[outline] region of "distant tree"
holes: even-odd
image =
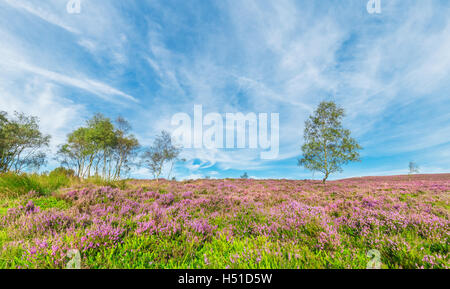
[[[8,118],[7,112],[0,112],[0,172],[7,172],[12,171],[16,173],[33,169],[38,169],[46,162],[46,155],[45,150],[49,145],[50,139],[50,135],[45,135],[40,131],[38,118],[20,113],[16,112],[13,118]]]
[[[162,131],[160,135],[158,135],[154,141],[152,146],[147,149],[142,155],[142,159],[144,166],[150,170],[153,174],[154,178],[158,180],[164,168],[165,164],[169,163],[173,163],[178,157],[181,151],[181,149],[172,143],[172,139],[170,134],[166,131]]]
[[[243,179],[248,179],[249,177],[246,171],[240,178]]]
[[[409,172],[410,176],[412,174],[419,173],[419,167],[416,163],[411,161],[410,163],[409,161]]]
[[[323,183],[325,183],[329,176],[334,173],[342,171],[342,166],[352,161],[360,161],[360,157],[358,151],[362,149],[355,139],[350,136],[350,131],[342,127],[342,119],[345,115],[344,110],[336,105],[336,103],[324,101],[320,103],[314,114],[307,119],[305,123],[304,136],[305,141],[302,147],[303,156],[298,161],[298,165],[313,171],[318,171],[324,174]]]

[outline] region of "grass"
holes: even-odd
[[[63,199],[59,199],[53,196],[49,196],[51,197],[44,197],[33,199],[32,198],[33,203],[37,206],[42,210],[47,210],[52,208],[56,208],[61,210],[65,210],[69,208],[70,208],[70,204],[64,200]]]
[[[52,193],[60,188],[69,186],[74,180],[64,175],[28,174],[22,174],[6,173],[0,175],[0,198],[5,197],[19,197],[23,195],[27,194],[32,191],[43,195]]]
[[[30,192],[35,192],[43,196],[47,196],[57,191],[62,188],[91,185],[98,186],[102,186],[122,189],[126,189],[127,185],[127,180],[112,181],[110,180],[105,180],[99,177],[91,177],[84,180],[74,177],[69,177],[63,174],[23,174],[5,173],[0,175],[0,199],[9,198],[17,198],[27,194]]]

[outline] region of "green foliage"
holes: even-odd
[[[52,196],[48,197],[43,197],[35,199],[32,199],[33,203],[42,210],[46,210],[48,209],[55,208],[63,210],[70,208],[70,204],[69,204],[64,200],[56,198]]]
[[[16,207],[20,204],[20,200],[19,199],[11,198],[2,198],[0,195],[0,218],[5,215],[6,215],[9,209],[12,208]]]
[[[37,180],[44,189],[43,193],[51,193],[59,189],[60,188],[67,187],[73,182],[72,178],[66,175],[62,174],[53,174],[47,175],[43,174],[41,175],[35,174],[31,177]]]
[[[112,180],[117,180],[124,174],[128,172],[139,147],[139,143],[135,137],[129,133],[131,128],[127,121],[120,117],[116,120],[116,125],[109,119],[100,114],[96,114],[92,119],[88,120],[85,127],[80,127],[68,135],[66,143],[60,146],[58,153],[58,157],[62,165],[74,171],[78,177],[89,178],[92,176],[100,176],[105,179]]]
[[[352,161],[359,161],[359,151],[361,148],[357,141],[350,136],[350,131],[342,127],[342,119],[345,114],[344,110],[336,105],[334,102],[321,102],[313,115],[305,122],[304,139],[305,141],[302,147],[303,157],[299,160],[298,165],[313,171],[318,171],[324,174],[323,182],[325,182],[331,174],[342,171],[342,166]]]
[[[49,175],[29,174],[24,174],[6,173],[4,174],[0,174],[0,198],[7,197],[18,197],[27,194],[32,191],[42,194],[48,194],[53,192],[63,187],[67,187],[72,182],[71,178],[64,175],[58,174]]]
[[[13,173],[6,173],[0,175],[0,198],[7,197],[17,197],[28,193],[31,191],[39,192],[43,192],[44,190],[39,181],[32,177],[25,174],[20,175]]]
[[[45,162],[46,155],[42,148],[48,147],[51,136],[42,134],[39,128],[37,117],[27,116],[24,114],[15,112],[15,118],[8,118],[7,113],[5,112],[0,112],[0,173],[3,173],[13,171],[17,173],[32,169],[39,169]]]
[[[65,176],[71,178],[71,177],[75,177],[75,171],[71,169],[69,169],[62,167],[58,167],[49,173],[49,175],[50,177],[55,176]]]

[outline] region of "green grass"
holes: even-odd
[[[75,177],[69,177],[63,174],[22,174],[6,173],[4,174],[0,174],[0,199],[5,198],[16,198],[27,194],[32,191],[33,191],[42,195],[49,195],[55,192],[61,188],[65,188],[77,185],[84,185],[105,186],[122,189],[122,190],[127,188],[127,181],[123,180],[117,181],[105,180],[99,177],[91,177],[85,180],[81,180]]]
[[[140,237],[132,236],[125,239],[123,243],[115,247],[104,250],[95,250],[84,253],[82,257],[82,267],[99,269],[106,268],[115,268],[132,269],[136,268],[157,269],[183,269],[187,268],[194,269],[221,268],[242,269],[317,268],[365,268],[369,260],[364,249],[358,251],[345,249],[341,252],[332,253],[313,249],[305,245],[291,243],[285,244],[262,237],[248,237],[229,241],[224,237],[217,237],[200,245],[188,242],[184,237],[180,236],[176,238],[167,238],[155,236]]]
[[[7,214],[8,209],[16,207],[21,204],[19,199],[1,199],[0,197],[0,217]]]
[[[18,175],[10,173],[0,175],[0,197],[18,197],[22,195],[26,194],[31,191],[44,192],[43,186],[34,178],[30,176],[26,175]]]
[[[64,175],[55,175],[23,174],[6,173],[0,175],[0,198],[5,197],[19,197],[23,195],[27,194],[32,191],[42,194],[48,194],[54,192],[60,188],[65,187],[71,185],[72,179]]]
[[[43,197],[35,199],[32,199],[33,203],[37,206],[44,210],[55,208],[63,210],[70,208],[70,204],[66,202],[67,201],[60,199],[56,199],[58,198],[52,196],[50,197]]]

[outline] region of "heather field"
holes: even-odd
[[[68,252],[74,248],[81,253],[81,268],[364,268],[378,256],[367,254],[370,250],[378,250],[382,268],[448,268],[450,175],[427,175],[359,178],[329,182],[325,185],[315,181],[263,180],[203,180],[179,182],[159,181],[129,181],[118,184],[59,184],[57,189],[15,193],[11,189],[3,191],[0,196],[0,268],[65,268],[69,260]]]

